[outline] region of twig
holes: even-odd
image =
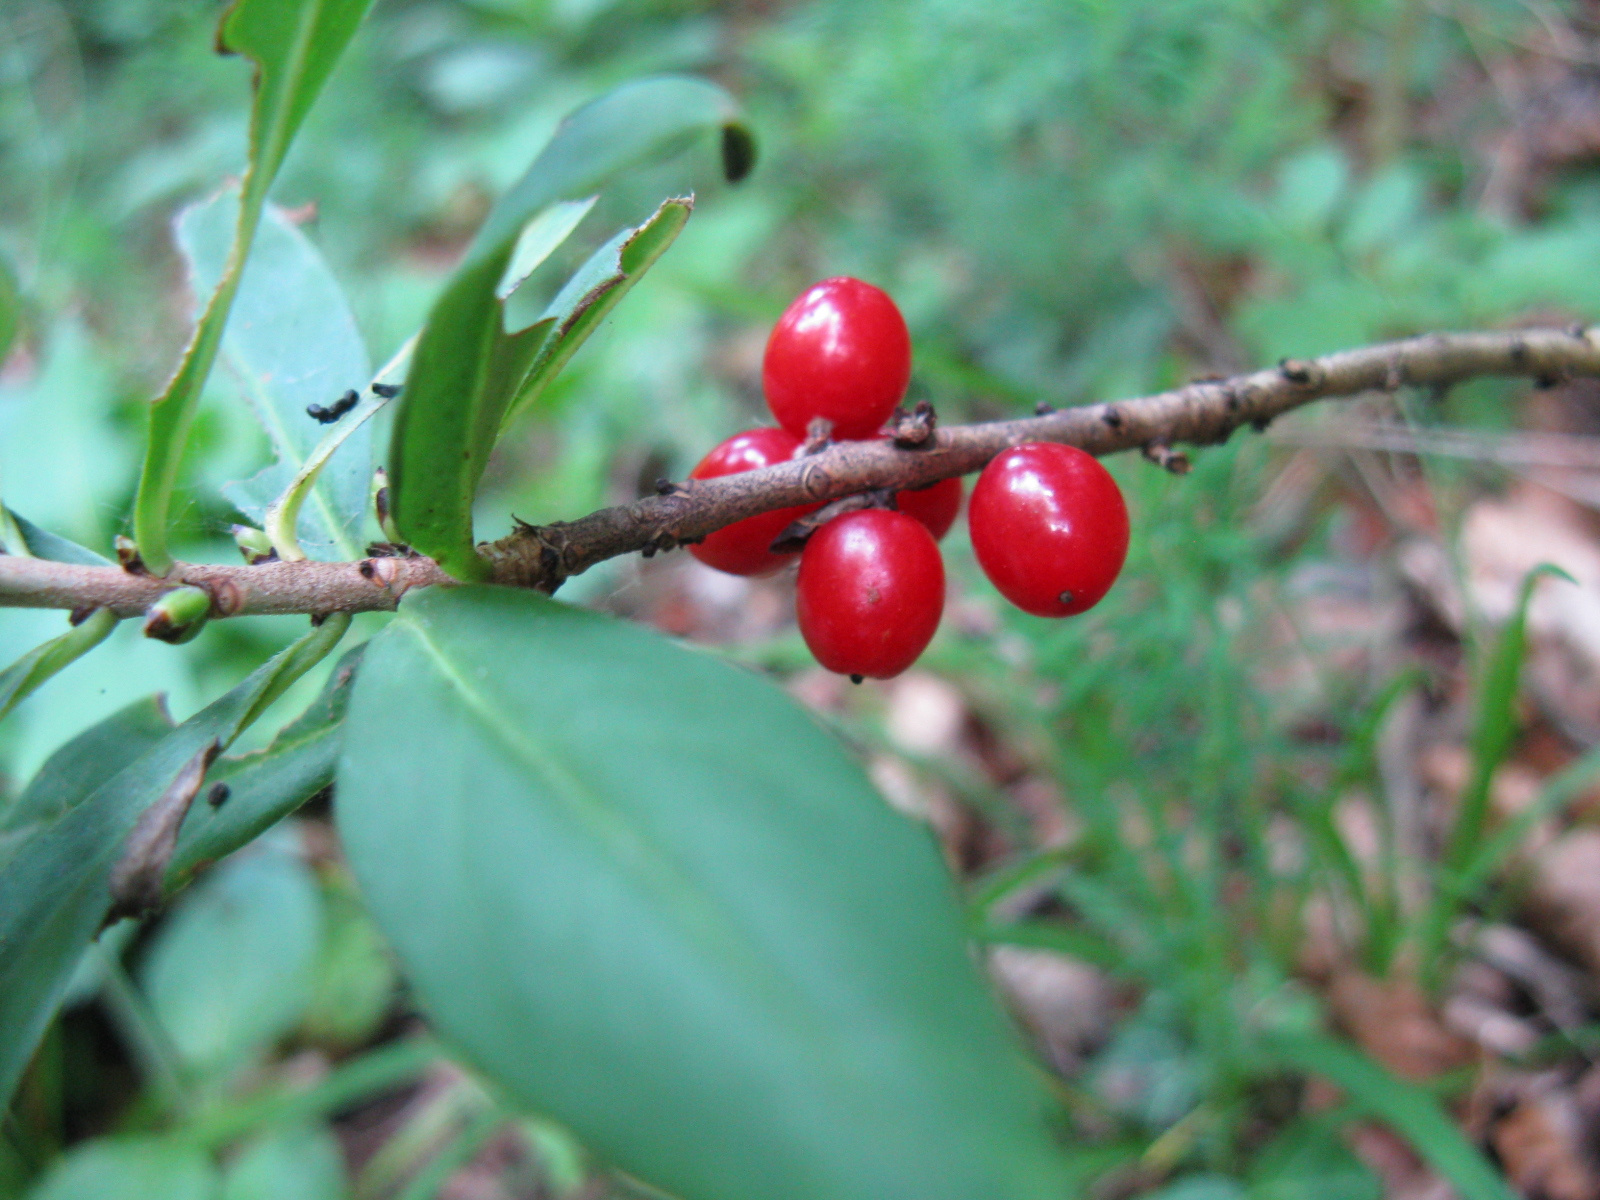
[[[565,580],[606,559],[649,548],[654,552],[693,542],[738,520],[780,507],[820,504],[876,489],[910,489],[976,471],[1002,450],[1027,441],[1066,442],[1098,456],[1154,444],[1219,444],[1244,425],[1262,430],[1281,414],[1317,400],[1409,386],[1440,387],[1487,375],[1542,380],[1600,376],[1600,332],[1576,327],[1487,333],[1435,334],[1302,360],[1228,379],[1198,381],[1176,390],[1134,399],[1066,409],[1021,419],[963,426],[938,426],[920,449],[900,449],[888,440],[837,443],[795,460],[745,473],[698,481],[569,521],[540,526],[521,524],[507,538],[481,546],[497,583],[552,592]],[[408,589],[451,582],[431,559],[387,557],[353,562],[271,562],[253,566],[179,564],[165,577],[140,576],[114,567],[91,567],[0,556],[0,605],[63,608],[106,607],[123,617],[139,615],[163,592],[185,585],[205,586],[218,600],[214,617],[264,613],[322,613],[392,609]]]

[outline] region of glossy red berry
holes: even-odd
[[[769,549],[771,542],[792,522],[818,506],[802,505],[759,514],[710,533],[701,543],[690,546],[691,554],[710,567],[735,575],[762,575],[776,570],[794,557],[794,553],[776,554]],[[752,470],[789,460],[800,448],[799,440],[781,428],[757,428],[730,437],[710,451],[691,472],[692,479],[705,479]]]
[[[769,337],[763,363],[763,387],[770,410],[782,427],[803,439],[814,417],[829,419],[835,439],[864,439],[874,436],[904,396],[911,369],[911,342],[905,322],[893,300],[884,291],[852,277],[835,277],[808,287],[783,313]]]
[[[1129,521],[1124,499],[1113,477],[1095,458],[1074,447],[1050,443],[1028,443],[1006,451],[991,461],[976,482],[969,504],[968,525],[977,561],[1001,593],[1023,610],[1041,616],[1065,616],[1083,612],[1098,602],[1112,586],[1125,560],[1129,538]]]
[[[833,519],[812,535],[803,552],[798,576],[796,602],[799,627],[809,649],[823,667],[842,674],[886,679],[901,673],[918,658],[936,631],[943,609],[945,584],[942,560],[933,538],[924,525],[903,513],[877,509],[850,512]]]
[[[912,516],[926,526],[936,541],[942,539],[952,526],[959,512],[964,490],[960,477],[952,477],[923,488],[902,490],[896,493],[896,503],[899,511]]]

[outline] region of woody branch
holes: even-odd
[[[1002,450],[1030,440],[1072,444],[1098,456],[1136,448],[1167,469],[1184,470],[1188,461],[1175,446],[1220,444],[1242,425],[1262,429],[1280,414],[1317,400],[1413,386],[1442,387],[1481,377],[1525,377],[1545,383],[1600,375],[1600,330],[1579,327],[1490,333],[1434,334],[1301,360],[1286,360],[1277,367],[1133,399],[1045,412],[1030,418],[937,428],[924,412],[902,420],[894,440],[837,443],[794,461],[736,475],[661,486],[657,495],[591,513],[575,521],[539,526],[521,524],[509,537],[480,546],[496,583],[553,592],[563,581],[606,559],[632,552],[652,553],[690,543],[737,520],[777,508],[832,501],[876,489],[904,489],[976,471]],[[393,610],[406,590],[452,582],[430,558],[380,557],[354,562],[271,562],[247,567],[179,563],[164,577],[0,554],[0,606],[77,609],[108,608],[120,616],[139,616],[162,592],[194,584],[212,593],[214,616]]]

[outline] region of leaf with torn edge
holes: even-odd
[[[282,494],[330,430],[307,413],[308,405],[330,405],[348,390],[364,391],[373,375],[368,353],[343,292],[317,247],[277,207],[266,206],[223,339],[222,360],[268,436],[277,460],[252,479],[223,485],[223,494],[254,522],[264,524],[267,507]],[[295,530],[296,539],[313,558],[350,560],[360,555],[362,525],[373,463],[370,428],[353,425],[307,493]],[[239,210],[239,192],[235,185],[183,210],[174,228],[197,294],[206,294],[222,279]]]
[[[347,614],[336,614],[258,669],[231,691],[152,744],[134,738],[119,755],[113,743],[99,751],[117,769],[103,778],[77,776],[84,790],[73,798],[63,786],[76,768],[74,756],[95,730],[86,732],[50,759],[30,787],[56,791],[55,815],[33,822],[0,865],[0,1107],[6,1103],[38,1040],[55,1011],[85,948],[103,923],[111,904],[110,881],[126,841],[142,815],[213,742],[226,747],[270,705],[288,686],[332,649],[350,623]]]
[[[143,559],[154,573],[163,574],[171,567],[167,528],[171,497],[198,402],[216,356],[271,183],[297,131],[372,0],[236,0],[221,20],[219,47],[246,56],[256,65],[256,79],[250,138],[250,161],[245,175],[237,221],[226,263],[201,315],[178,369],[151,407],[145,458],[134,508],[135,536]]]
[[[214,739],[195,752],[159,797],[142,812],[125,842],[110,874],[111,908],[110,917],[139,916],[158,905],[163,896],[162,883],[176,844],[179,828],[203,782],[209,767],[221,750],[221,740]]]
[[[539,319],[552,330],[507,410],[505,421],[533,406],[581,345],[635,284],[672,244],[687,222],[693,205],[692,198],[678,198],[665,201],[649,219],[635,229],[625,230],[599,249],[561,290]]]
[[[477,486],[505,417],[558,322],[554,313],[517,332],[505,330],[505,300],[517,242],[532,222],[538,223],[529,241],[550,243],[573,218],[572,202],[586,202],[620,173],[676,149],[702,131],[738,126],[735,103],[725,91],[702,80],[664,76],[622,86],[570,115],[521,179],[491,211],[457,271],[434,306],[418,343],[394,428],[388,467],[393,518],[402,537],[460,579],[484,579],[488,568],[474,549],[471,509]],[[555,346],[549,357],[553,370],[566,360]],[[576,323],[570,349],[583,340]],[[571,304],[572,310],[587,312],[593,305]]]

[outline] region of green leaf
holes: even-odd
[[[683,76],[661,76],[631,82],[618,87],[570,114],[521,178],[492,209],[467,252],[469,262],[506,252],[531,217],[558,201],[584,199],[600,191],[619,174],[678,151],[703,132],[720,128],[742,129],[737,102],[722,88],[704,80]]]
[[[31,786],[56,790],[59,816],[33,825],[0,866],[0,1105],[4,1105],[57,1006],[79,958],[108,913],[110,876],[130,833],[143,813],[199,753],[215,742],[227,747],[289,685],[333,648],[350,622],[347,615],[336,614],[258,669],[238,686],[151,745],[136,738],[119,751],[115,744],[105,746],[104,759],[115,771],[98,783],[85,778],[86,792],[73,799],[64,781],[46,773],[53,766],[70,769],[72,760],[59,751]]]
[[[1516,1194],[1427,1092],[1398,1078],[1360,1051],[1325,1035],[1313,1033],[1277,1033],[1267,1037],[1268,1052],[1286,1066],[1327,1079],[1344,1091],[1355,1107],[1380,1120],[1410,1142],[1415,1150],[1466,1200],[1513,1200]]]
[[[519,287],[570,235],[593,208],[598,199],[598,194],[579,200],[557,201],[531,217],[520,232],[504,277],[496,292],[503,300]]]
[[[220,1105],[204,1111],[178,1132],[189,1144],[219,1149],[245,1134],[269,1128],[286,1128],[329,1117],[385,1092],[405,1086],[440,1061],[440,1051],[436,1044],[422,1038],[387,1042],[379,1048],[347,1060],[308,1087],[296,1084],[280,1085],[261,1091],[244,1100]]]
[[[583,343],[641,277],[671,245],[688,220],[693,200],[675,199],[664,202],[646,223],[620,233],[593,255],[558,294],[539,319],[551,331],[507,409],[505,420],[533,405]]]
[[[15,706],[50,678],[103,641],[116,627],[118,619],[109,609],[96,609],[78,624],[32,650],[0,672],[0,719],[4,718]]]
[[[1250,1166],[1250,1200],[1383,1200],[1384,1188],[1375,1173],[1354,1153],[1341,1134],[1341,1114],[1337,1110],[1296,1117],[1253,1156]]]
[[[394,964],[381,935],[356,894],[353,884],[338,876],[324,891],[324,934],[313,982],[313,997],[300,1025],[304,1035],[318,1042],[341,1048],[363,1045],[376,1034],[394,998],[397,978]]]
[[[102,609],[92,613],[76,626],[27,652],[0,673],[0,720],[9,714],[14,707],[49,679],[105,640],[116,629],[117,619],[109,610]],[[110,565],[109,560],[69,540],[44,531],[0,503],[0,552],[84,565]]]
[[[104,566],[113,565],[110,560],[83,546],[40,528],[17,513],[7,510],[7,514],[25,543],[26,552],[33,557],[86,566]]]
[[[280,729],[269,747],[247,755],[219,760],[207,775],[208,789],[220,784],[227,787],[226,800],[219,804],[195,803],[183,823],[167,877],[167,891],[177,891],[199,868],[221,859],[250,842],[332,783],[342,734],[342,725],[354,676],[364,646],[356,646],[341,659],[319,695],[300,716]]]
[[[220,1200],[340,1200],[347,1195],[344,1160],[338,1141],[324,1125],[296,1127],[266,1134],[245,1146],[229,1164]]]
[[[182,454],[198,402],[216,356],[269,189],[296,131],[373,0],[236,0],[222,19],[219,47],[249,57],[256,66],[255,100],[252,111],[249,164],[244,178],[237,223],[226,264],[200,318],[177,371],[151,407],[146,453],[134,510],[135,535],[144,561],[155,573],[166,573],[172,562],[167,543],[168,512]]]
[[[55,752],[38,771],[25,790],[0,815],[0,871],[17,845],[31,837],[37,828],[57,822],[115,774],[121,766],[148,751],[173,730],[173,724],[160,697],[149,697],[133,702],[75,737]]]
[[[1546,564],[1534,568],[1523,580],[1515,609],[1486,665],[1482,678],[1476,723],[1472,740],[1472,771],[1445,854],[1446,866],[1458,870],[1478,847],[1488,818],[1492,778],[1512,748],[1517,732],[1516,699],[1526,647],[1527,612],[1537,582],[1544,576],[1556,576],[1570,583],[1576,582],[1568,573],[1555,566]]]
[[[1196,1174],[1179,1179],[1145,1195],[1142,1200],[1246,1200],[1246,1192],[1239,1182],[1229,1177],[1211,1174]]]
[[[519,397],[543,343],[550,342],[534,392],[545,385],[625,289],[632,276],[612,264],[601,268],[603,289],[561,298],[539,321],[521,331],[507,332],[503,288],[520,236],[531,222],[548,223],[558,233],[565,202],[586,201],[620,173],[673,150],[704,130],[735,125],[736,108],[730,95],[710,83],[689,78],[663,77],[624,85],[570,115],[520,180],[490,212],[461,265],[434,306],[420,336],[394,427],[389,466],[393,516],[402,536],[460,579],[484,579],[488,568],[474,550],[471,513],[473,496],[508,410]],[[668,245],[682,221],[664,209],[636,233],[636,276]],[[536,241],[554,234],[530,234]]]
[[[0,258],[0,365],[4,364],[21,323],[22,305],[20,292],[13,272],[4,258]]]
[[[1475,724],[1471,744],[1472,769],[1442,856],[1440,875],[1430,906],[1419,920],[1424,962],[1429,976],[1435,976],[1449,958],[1441,953],[1459,908],[1470,898],[1465,887],[1468,873],[1485,840],[1490,810],[1490,793],[1494,775],[1510,753],[1518,731],[1516,703],[1526,646],[1527,613],[1536,584],[1545,576],[1555,576],[1575,584],[1568,572],[1550,564],[1541,564],[1525,575],[1512,615],[1492,652],[1483,663]]]
[[[308,868],[297,856],[269,843],[225,863],[185,894],[170,917],[161,924],[143,961],[139,979],[153,1011],[183,1063],[201,1077],[224,1077],[295,1025],[312,997],[312,972],[320,936],[321,906],[317,885]]]
[[[838,742],[772,683],[710,655],[678,647],[641,628],[520,591],[473,587],[431,590],[405,599],[398,617],[369,647],[353,695],[336,790],[340,830],[365,896],[438,1028],[515,1100],[560,1120],[622,1170],[690,1200],[831,1200],[906,1195],[928,1200],[1061,1196],[1070,1170],[1045,1128],[1054,1106],[969,956],[961,912],[931,834],[888,808]]]
[[[148,1136],[97,1139],[77,1145],[27,1194],[26,1200],[215,1200],[218,1179],[208,1157],[200,1151],[169,1140]]]
[[[975,924],[972,933],[975,940],[986,945],[1006,945],[1050,951],[1071,956],[1115,973],[1126,965],[1126,957],[1116,946],[1092,931],[1039,921],[993,922]]]
[[[389,474],[392,518],[403,538],[459,579],[486,579],[487,565],[474,550],[470,506],[507,405],[531,365],[548,329],[540,324],[509,335],[503,329],[504,303],[493,292],[506,263],[498,258],[459,270],[431,311],[416,348],[394,428]]]
[[[282,493],[329,431],[306,412],[310,404],[330,405],[348,389],[364,390],[373,376],[369,356],[343,292],[317,247],[279,210],[269,204],[264,212],[223,339],[223,358],[269,438],[277,461],[251,480],[224,485],[223,492],[249,519],[262,524],[268,506]],[[373,463],[370,428],[354,427],[317,478],[296,526],[298,539],[316,558],[357,558]],[[196,293],[206,294],[222,280],[241,201],[236,185],[184,210],[176,225],[177,241],[192,274]]]

